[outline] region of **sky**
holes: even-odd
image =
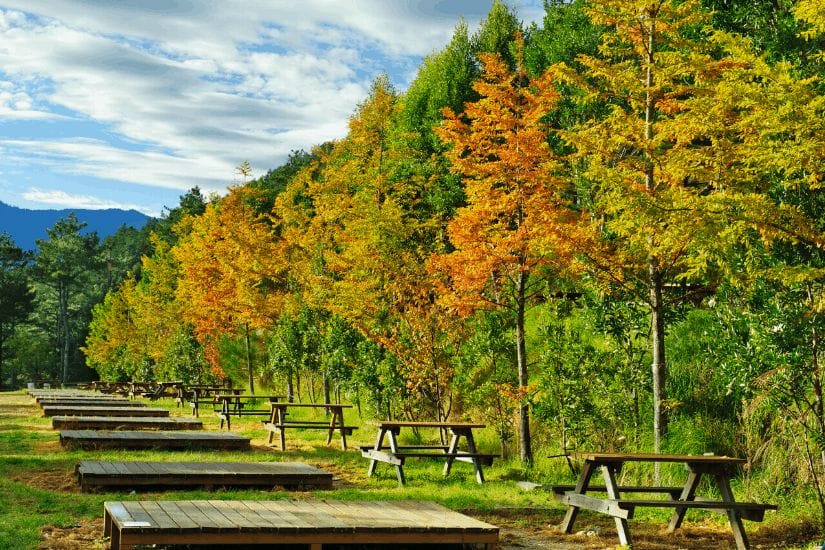
[[[399,91],[405,91],[425,56],[445,47],[462,17],[473,33],[490,9],[491,0],[61,0],[0,0],[0,202],[31,209],[132,208],[154,217],[179,204],[179,197],[197,185],[205,194],[225,192],[227,186],[239,182],[237,167],[248,160],[256,178],[283,164],[291,152],[346,136],[348,119],[377,76],[385,72]],[[524,24],[541,20],[543,0],[507,0]]]

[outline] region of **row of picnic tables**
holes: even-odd
[[[727,515],[737,548],[742,549],[750,547],[741,520],[762,521],[766,510],[776,510],[776,505],[736,501],[730,485],[731,479],[745,461],[739,458],[711,455],[695,455],[627,453],[572,453],[582,465],[576,485],[553,485],[548,487],[556,499],[568,506],[560,529],[570,534],[581,509],[608,515],[614,519],[620,543],[628,546],[632,544],[628,523],[637,508],[651,507],[668,508],[674,510],[667,529],[674,532],[681,524],[688,509],[698,509],[714,511]],[[448,476],[455,461],[473,463],[476,481],[484,483],[483,467],[491,465],[497,454],[480,452],[476,446],[474,430],[486,428],[482,423],[454,422],[376,421],[371,423],[378,429],[374,445],[361,445],[359,449],[363,457],[369,460],[368,475],[373,476],[380,462],[394,467],[399,484],[404,485],[406,480],[403,468],[408,458],[440,459],[444,461],[443,475]],[[357,427],[346,425],[343,412],[352,405],[328,403],[289,403],[281,395],[248,395],[237,389],[199,387],[191,391],[190,405],[197,417],[199,405],[208,400],[229,430],[231,418],[251,414],[262,415],[264,424],[269,432],[269,444],[278,434],[281,449],[285,450],[285,435],[287,428],[319,429],[328,431],[327,445],[337,431],[340,435],[342,448],[347,449],[346,437]],[[622,470],[627,463],[682,463],[688,473],[682,486],[665,486],[654,484],[627,486],[619,483]],[[402,430],[418,430],[423,429],[437,430],[449,435],[449,442],[442,444],[403,445],[400,436]],[[327,420],[308,420],[304,418],[292,418],[289,411],[321,409],[326,413]],[[710,478],[717,495],[712,498],[697,494],[703,477]],[[667,495],[666,499],[638,498],[634,495]],[[601,473],[604,485],[592,485],[596,473]],[[262,400],[269,408],[259,408]]]

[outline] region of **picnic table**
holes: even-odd
[[[381,421],[373,423],[379,428],[374,446],[360,446],[363,457],[370,459],[367,476],[373,476],[378,462],[383,462],[395,466],[397,479],[402,486],[406,483],[403,468],[406,458],[439,458],[445,461],[443,475],[448,476],[455,461],[473,463],[478,483],[484,483],[483,465],[490,466],[498,454],[480,453],[477,449],[472,430],[486,427],[485,424],[458,422]],[[448,431],[451,435],[449,445],[399,445],[397,438],[402,428],[431,428]],[[458,449],[462,437],[465,441],[465,449]],[[384,440],[386,436],[389,444],[385,445]]]
[[[179,402],[182,404],[184,400],[189,404],[193,416],[199,417],[199,404],[204,403],[213,405],[213,409],[217,412],[217,402],[215,398],[217,395],[228,394],[240,394],[245,390],[242,388],[229,388],[224,386],[214,385],[187,385],[182,387]]]
[[[687,509],[701,509],[719,512],[727,515],[737,548],[741,550],[746,550],[749,545],[741,520],[762,521],[765,510],[776,509],[776,505],[736,501],[730,487],[730,479],[745,459],[711,455],[592,453],[572,453],[571,457],[585,461],[576,485],[558,485],[552,487],[556,499],[569,505],[560,529],[571,534],[579,509],[588,509],[614,517],[621,545],[631,546],[631,538],[627,520],[632,518],[636,507],[655,507],[670,508],[674,510],[668,528],[670,533],[681,526]],[[680,487],[644,486],[619,486],[617,477],[626,462],[673,463],[684,463],[688,473],[685,483]],[[713,500],[695,495],[702,475],[711,476],[722,499]],[[670,495],[670,500],[658,499],[629,499],[622,495],[630,493],[661,493]],[[601,471],[605,486],[590,486],[592,476],[597,470]],[[589,496],[587,492],[598,492],[607,493],[607,498]]]
[[[142,397],[147,398],[154,401],[166,396],[176,397],[180,394],[180,390],[184,385],[182,381],[160,381],[151,389],[142,393]]]
[[[352,405],[329,403],[302,403],[272,402],[270,416],[268,420],[264,422],[266,427],[270,432],[268,441],[270,445],[275,434],[279,434],[281,450],[285,450],[285,433],[287,429],[319,429],[328,431],[327,445],[331,442],[334,432],[339,432],[343,449],[347,450],[346,436],[351,434],[358,426],[347,426],[344,421],[343,410],[352,407]],[[300,409],[298,408],[323,409],[329,416],[329,421],[320,421],[288,418],[288,409]]]
[[[215,395],[214,399],[220,406],[219,411],[216,407],[216,413],[221,420],[220,428],[223,428],[224,422],[226,422],[227,430],[231,430],[231,417],[252,416],[258,416],[271,417],[271,404],[287,398],[285,396],[277,395],[244,395],[232,393]],[[258,400],[267,400],[270,406],[264,409],[260,408],[250,408],[249,405]]]

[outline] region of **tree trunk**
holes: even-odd
[[[294,395],[295,391],[293,382],[293,378],[291,368],[287,374],[287,402],[291,403],[294,402]]]
[[[254,384],[253,367],[251,350],[249,325],[247,322],[244,326],[245,330],[246,359],[247,365],[249,392],[254,395],[255,391]]]
[[[662,290],[661,275],[653,262],[650,264],[650,296],[651,318],[652,359],[653,403],[654,409],[653,414],[654,452],[661,452],[663,440],[667,433],[667,413],[663,406],[666,396],[666,377],[667,373],[665,351],[664,310],[662,299]]]
[[[667,431],[667,416],[663,406],[665,398],[666,371],[664,321],[664,308],[662,298],[662,273],[659,266],[658,258],[652,255],[648,260],[649,303],[651,310],[652,367],[654,412],[653,410],[654,452],[661,452],[662,443]],[[650,143],[654,138],[655,103],[654,90],[654,79],[655,17],[650,13],[647,35],[648,46],[647,50],[645,116],[645,142]],[[656,191],[654,165],[650,158],[645,158],[645,186],[647,191],[653,195]],[[655,235],[650,234],[649,243],[653,248]],[[657,463],[655,473],[658,480],[659,469]]]
[[[70,343],[69,336],[68,307],[68,284],[62,281],[59,284],[59,322],[62,339],[61,354],[61,365],[62,369],[61,384],[65,385],[68,381],[69,359],[69,347]]]
[[[525,299],[527,274],[523,272],[518,277],[518,290],[516,324],[516,343],[519,389],[524,390],[529,384],[525,337]],[[519,406],[519,422],[520,456],[521,461],[526,464],[532,464],[533,459],[529,421],[529,406],[522,396],[522,401]]]

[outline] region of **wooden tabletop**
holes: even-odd
[[[425,421],[370,421],[369,423],[377,426],[380,428],[408,427],[439,428],[486,428],[485,424],[478,423],[458,422],[447,421],[443,422]]]
[[[273,407],[313,407],[320,408],[318,407],[331,408],[350,408],[354,405],[345,404],[325,403],[298,403],[280,402],[275,403],[271,403]]]
[[[569,455],[574,458],[594,462],[604,463],[609,462],[672,462],[718,464],[742,464],[746,462],[746,459],[725,456],[711,455],[660,454],[654,453],[634,453],[630,454],[620,453],[603,453],[581,452],[574,452]]]
[[[232,399],[285,399],[286,396],[280,395],[248,395],[226,394],[221,394],[214,396],[217,400]]]

